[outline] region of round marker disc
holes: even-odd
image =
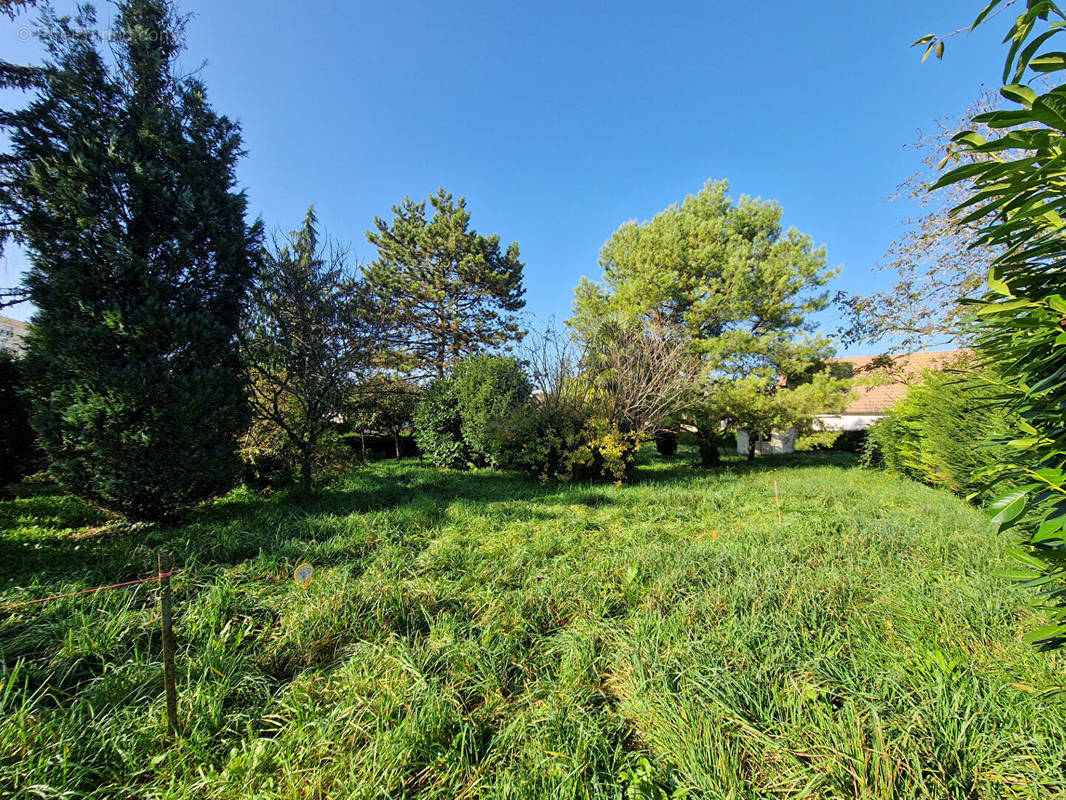
[[[308,563],[305,563],[298,566],[294,572],[293,578],[296,582],[305,586],[309,584],[313,571],[312,565]]]

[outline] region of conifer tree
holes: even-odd
[[[168,0],[120,0],[105,60],[98,37],[85,34],[97,23],[92,8],[84,8],[73,19],[44,14],[41,38],[47,52],[43,82],[29,106],[4,116],[11,147],[3,163],[0,200],[17,224],[16,239],[25,247],[31,266],[25,281],[35,310],[26,366],[34,422],[58,478],[72,491],[133,518],[157,519],[230,488],[238,474],[235,442],[249,420],[236,338],[241,304],[256,258],[259,230],[246,224],[246,198],[235,189],[235,164],[242,154],[239,127],[210,108],[202,82],[176,73],[175,62],[182,49],[184,23]]]
[[[426,201],[415,202],[408,198],[393,208],[393,222],[375,218],[376,230],[368,232],[367,239],[378,248],[378,258],[366,269],[366,278],[390,333],[387,338],[387,364],[413,373],[441,377],[463,357],[520,341],[523,335],[516,313],[524,307],[523,268],[516,241],[501,250],[499,235],[484,236],[471,228],[465,198],[456,201],[443,188],[428,198],[433,214],[427,215]]]
[[[625,222],[601,249],[600,263],[605,272],[600,283],[583,280],[575,291],[575,312],[568,324],[584,339],[607,318],[617,315],[682,330],[701,359],[705,376],[703,398],[685,418],[695,432],[705,467],[716,465],[723,431],[757,423],[759,433],[768,432],[767,426],[805,428],[816,408],[830,413],[846,401],[845,382],[825,376],[807,382],[800,394],[777,392],[779,376],[798,376],[813,372],[822,359],[832,354],[832,342],[813,331],[812,315],[824,309],[830,300],[824,288],[835,272],[827,267],[824,248],[814,248],[809,236],[782,226],[780,205],[743,196],[737,202],[729,197],[725,181],[708,181],[702,190],[643,223]]]

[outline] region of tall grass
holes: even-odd
[[[240,492],[200,510],[179,528],[127,530],[66,497],[39,490],[0,504],[0,604],[151,574],[156,546],[174,554],[182,739],[168,742],[163,711],[157,607],[152,588],[110,591],[0,613],[0,794],[11,797],[190,798],[558,798],[687,797],[728,798],[1050,797],[1066,793],[1066,728],[1061,697],[1041,693],[1061,682],[1058,656],[1036,654],[1020,640],[1033,623],[1016,589],[992,576],[1000,548],[978,512],[950,494],[856,467],[841,455],[811,456],[703,471],[685,453],[667,460],[647,456],[634,485],[541,485],[511,474],[438,472],[409,463],[381,464],[354,474],[312,503]],[[302,560],[317,568],[306,590],[289,577]],[[783,501],[781,522],[774,505],[773,480]]]

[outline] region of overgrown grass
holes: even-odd
[[[810,456],[704,472],[683,455],[642,465],[636,485],[542,486],[515,475],[442,473],[406,462],[361,470],[308,505],[241,492],[199,511],[180,528],[129,530],[63,496],[39,489],[0,504],[0,604],[151,575],[157,546],[174,554],[182,739],[168,742],[163,713],[157,607],[152,588],[117,590],[0,612],[0,794],[13,797],[304,798],[670,797],[742,798],[1047,797],[1066,794],[1066,731],[1062,698],[1039,693],[1060,683],[1058,656],[1037,654],[1020,639],[1034,624],[1019,592],[992,576],[1001,548],[979,512],[945,492],[859,468],[840,456]],[[317,568],[308,589],[293,584],[291,570],[305,559]],[[774,479],[781,493],[780,521],[774,499]]]

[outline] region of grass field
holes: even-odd
[[[355,473],[305,506],[280,493],[266,498],[242,491],[195,513],[184,526],[164,529],[122,527],[49,488],[28,489],[0,506],[0,604],[151,575],[157,545],[174,554],[182,739],[168,742],[163,713],[157,607],[152,588],[119,589],[0,613],[0,794],[6,797],[311,798],[668,798],[1045,798],[1066,795],[1066,700],[1039,692],[1061,683],[1061,658],[1033,652],[1020,638],[1038,620],[1022,606],[1026,596],[995,577],[1001,546],[979,512],[954,496],[856,466],[844,456],[802,457],[702,472],[685,453],[666,461],[649,455],[633,485],[541,485],[511,474],[438,472],[410,462],[379,464]],[[290,579],[302,560],[317,568],[306,590]]]

